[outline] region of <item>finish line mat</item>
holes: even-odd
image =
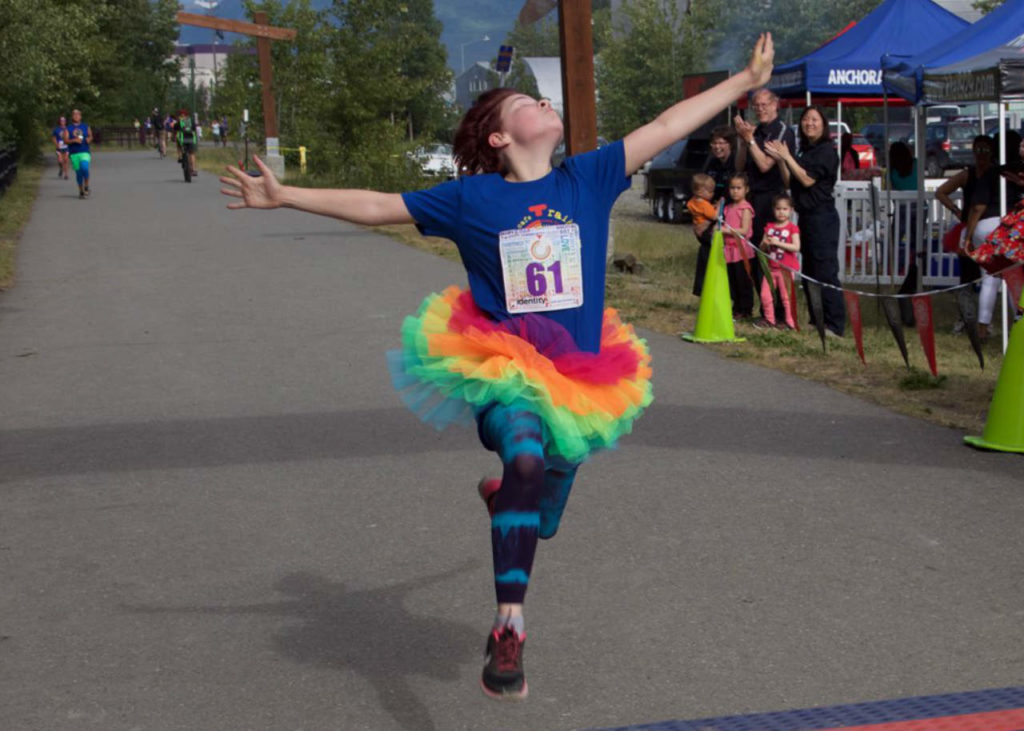
[[[796,710],[685,721],[669,721],[604,729],[603,731],[1024,731],[1024,687],[1006,688]]]

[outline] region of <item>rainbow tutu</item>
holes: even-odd
[[[392,378],[405,403],[416,415],[439,429],[455,423],[471,424],[477,414],[496,404],[515,405],[537,414],[543,425],[546,454],[575,462],[582,461],[593,451],[614,446],[619,437],[631,431],[633,422],[652,401],[650,354],[645,341],[610,308],[604,311],[600,353],[581,352],[566,329],[546,317],[529,314],[497,323],[476,306],[470,293],[454,286],[426,298],[415,316],[407,317],[402,326],[402,349],[388,353]]]

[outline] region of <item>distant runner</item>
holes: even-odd
[[[55,150],[58,163],[58,178],[69,179],[68,169],[69,157],[68,146],[64,138],[64,134],[67,129],[66,118],[62,116],[59,119],[58,125],[52,131],[51,135],[55,144]]]
[[[90,193],[90,165],[91,161],[90,144],[93,138],[90,126],[82,121],[82,112],[76,108],[72,113],[72,124],[63,131],[63,137],[68,146],[71,164],[76,173],[76,179],[79,189],[79,198],[86,198]]]

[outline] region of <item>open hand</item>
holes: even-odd
[[[769,80],[773,68],[774,52],[774,46],[771,33],[761,33],[755,45],[747,67],[752,77],[753,87],[761,87]]]
[[[744,120],[742,116],[736,115],[733,121],[734,127],[738,136],[749,144],[753,142],[753,135],[755,130],[754,126]]]
[[[765,153],[770,157],[776,160],[784,160],[788,158],[790,153],[787,143],[784,141],[769,140],[765,142],[764,149]]]
[[[253,177],[235,166],[228,166],[226,169],[230,176],[222,176],[218,179],[228,187],[220,189],[222,194],[242,200],[229,203],[227,207],[231,209],[251,208],[262,209],[271,209],[280,207],[282,203],[281,194],[283,188],[272,172],[259,157],[254,155],[253,159],[261,173],[261,177]]]

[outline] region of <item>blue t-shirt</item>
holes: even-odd
[[[58,145],[58,149],[66,149],[66,145],[63,140],[62,134],[64,128],[58,126],[53,129],[52,135],[57,142]]]
[[[581,307],[538,313],[567,328],[580,350],[599,352],[603,314],[607,242],[610,211],[616,199],[630,184],[630,177],[626,175],[624,145],[619,141],[600,149],[568,158],[561,165],[539,180],[520,183],[508,182],[498,173],[468,176],[422,191],[404,193],[402,199],[422,234],[450,239],[456,243],[466,270],[473,298],[478,307],[498,321],[515,317],[507,311],[499,247],[499,234],[503,231],[541,226],[574,223],[579,227],[584,296]]]
[[[69,144],[69,152],[73,154],[90,152],[90,147],[87,141],[89,132],[89,126],[85,123],[71,124],[67,125]],[[81,143],[75,142],[76,131],[81,131],[82,139]]]

